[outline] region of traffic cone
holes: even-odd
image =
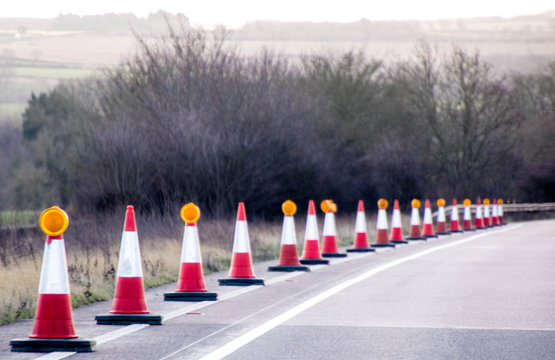
[[[438,236],[434,234],[434,233],[431,210],[430,203],[428,199],[426,199],[425,204],[424,218],[423,223],[423,227],[422,236],[423,236],[427,238],[437,238]]]
[[[376,250],[370,247],[369,246],[367,231],[367,225],[366,221],[364,205],[363,200],[359,200],[355,222],[355,235],[354,239],[353,248],[347,249],[347,252],[372,252]]]
[[[188,203],[181,208],[180,215],[185,224],[182,244],[181,261],[179,276],[176,288],[174,292],[164,293],[164,301],[213,301],[217,300],[217,293],[207,291],[204,280],[200,249],[198,232],[196,223],[200,217],[200,210],[194,203]]]
[[[476,230],[472,227],[471,210],[470,211],[471,200],[466,198],[463,202],[464,207],[463,220],[463,227],[464,231],[474,231]]]
[[[393,244],[389,241],[388,230],[388,226],[387,215],[386,210],[388,206],[388,202],[384,199],[380,199],[377,204],[378,204],[377,227],[376,242],[371,247],[395,247],[395,244]]]
[[[345,257],[348,255],[344,253],[339,253],[337,245],[337,236],[335,218],[334,214],[337,210],[337,205],[331,200],[324,200],[321,204],[321,209],[325,214],[323,232],[322,257]]]
[[[411,223],[409,237],[407,237],[407,240],[427,240],[427,237],[422,236],[420,228],[420,222],[419,209],[421,205],[420,201],[414,198],[411,203],[412,210],[411,213]]]
[[[279,263],[277,266],[272,266],[268,267],[268,271],[284,271],[288,272],[297,271],[311,271],[308,267],[301,265],[297,254],[297,245],[294,219],[293,215],[296,213],[297,207],[293,201],[287,200],[282,205],[282,210],[284,214],[284,220],[282,230],[281,243],[281,247]]]
[[[447,231],[446,220],[444,205],[445,207],[445,199],[441,198],[437,200],[438,212],[436,228],[436,231],[437,235],[450,235],[450,232]]]
[[[244,202],[240,202],[238,206],[237,220],[235,229],[231,263],[228,278],[218,280],[220,285],[236,285],[240,286],[259,285],[264,285],[264,280],[255,277],[250,249],[247,221]]]
[[[491,205],[492,209],[492,214],[491,218],[492,226],[499,226],[498,210],[497,199],[493,199],[493,201]]]
[[[504,223],[503,205],[504,201],[502,199],[498,199],[497,203],[498,205],[498,209],[499,225],[506,225],[505,221]]]
[[[484,227],[488,228],[492,226],[491,221],[490,204],[490,200],[487,198],[483,200],[483,204],[484,208],[483,217]]]
[[[99,315],[95,317],[98,325],[117,325],[140,324],[161,325],[162,321],[162,315],[151,315],[147,307],[143,279],[143,275],[139,245],[134,208],[132,205],[128,205],[126,212],[119,256],[115,294],[112,305],[112,309],[108,315]]]
[[[481,201],[479,197],[476,202],[475,219],[475,228],[479,230],[484,229],[484,221],[482,213],[482,210]]]
[[[313,199],[309,201],[309,202],[304,241],[303,252],[300,261],[301,264],[312,265],[325,264],[329,264],[329,260],[323,259],[320,252],[319,243],[319,237],[315,207]]]
[[[452,201],[452,205],[450,223],[450,232],[453,233],[460,233],[463,231],[460,229],[459,216],[458,207],[457,203],[457,199],[454,198]]]
[[[392,227],[391,231],[390,242],[395,244],[399,243],[400,244],[405,244],[409,242],[404,240],[402,230],[401,215],[399,207],[398,199],[394,199],[394,207],[392,215]]]
[[[39,218],[40,227],[47,236],[43,256],[34,326],[31,334],[28,339],[14,339],[9,342],[13,352],[49,352],[53,351],[86,352],[94,351],[95,341],[79,339],[75,333],[72,312],[71,299],[63,234],[68,225],[68,218],[66,213],[56,206],[45,210]]]

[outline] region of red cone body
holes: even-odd
[[[452,206],[450,224],[450,231],[454,232],[458,232],[461,230],[460,227],[458,210],[457,201],[456,199],[453,199]]]
[[[314,200],[310,200],[309,202],[307,218],[305,230],[304,243],[302,255],[302,260],[324,260],[321,255],[319,243],[319,238],[317,222]]]
[[[198,233],[196,223],[186,223],[184,231],[182,249],[180,269],[176,292],[207,292],[204,280],[202,264],[201,260]]]
[[[149,313],[146,303],[141,259],[135,218],[134,207],[130,204],[127,208],[119,256],[116,286],[112,307],[111,314],[142,314]]]
[[[63,235],[56,236],[47,236],[43,259],[34,327],[30,338],[70,339],[79,337],[75,334],[72,313],[71,300]]]
[[[435,236],[433,227],[431,209],[429,200],[425,200],[425,208],[423,225],[422,236],[428,237],[432,237]]]
[[[478,197],[476,204],[475,217],[475,228],[480,229],[484,228],[484,225],[482,211],[481,201]]]
[[[230,268],[229,277],[250,278],[255,277],[250,249],[250,247],[246,215],[244,203],[240,201],[239,205],[236,224],[234,238],[232,259]]]
[[[297,250],[295,228],[294,220],[293,216],[285,215],[283,224],[281,242],[281,248],[280,252],[279,265],[285,265],[289,266],[296,265],[301,265],[298,257]]]
[[[377,225],[376,244],[389,244],[388,227],[387,214],[385,209],[379,209],[378,212],[377,221]]]
[[[364,249],[369,247],[368,237],[367,232],[367,226],[365,214],[364,204],[362,200],[359,200],[355,222],[355,234],[353,246],[354,249]]]
[[[395,199],[394,202],[394,207],[392,216],[391,235],[390,240],[393,241],[404,241],[402,230],[401,216],[400,211],[399,204],[397,199]]]
[[[330,212],[325,213],[323,233],[323,237],[322,252],[324,254],[333,254],[338,253],[337,240],[336,226],[335,221],[335,216],[333,211],[328,211]]]

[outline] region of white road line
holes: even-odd
[[[52,352],[45,355],[36,358],[36,360],[57,360],[62,359],[69,356],[76,354],[76,352]]]
[[[277,316],[222,346],[204,357],[200,360],[216,360],[221,359],[237,350],[271,330],[315,305],[353,285],[358,283],[386,270],[394,267],[414,259],[448,248],[460,245],[486,236],[503,232],[522,226],[522,224],[518,224],[504,229],[477,235],[455,242],[422,251],[412,255],[386,263],[370,270],[358,276],[329,289]]]

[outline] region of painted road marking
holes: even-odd
[[[477,235],[461,240],[434,248],[425,250],[412,255],[401,258],[379,266],[329,289],[277,316],[222,346],[204,357],[200,360],[219,360],[232,353],[271,330],[317,304],[349,287],[369,278],[386,270],[407,262],[441,250],[460,245],[492,234],[496,234],[515,229],[523,225],[521,224],[504,229]]]

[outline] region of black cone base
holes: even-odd
[[[69,352],[90,352],[95,351],[94,347],[97,343],[93,340],[78,339],[58,339],[28,338],[26,339],[14,339],[10,341],[11,349],[12,352],[54,352],[58,351]]]
[[[263,279],[257,278],[226,278],[224,279],[218,279],[219,285],[224,286],[240,286],[261,285],[265,285]]]
[[[436,233],[436,235],[451,235],[451,232],[445,232],[443,233]]]
[[[141,324],[158,325],[162,325],[162,315],[142,314],[108,314],[106,315],[98,315],[94,318],[97,320],[97,325],[120,325]]]
[[[476,231],[476,229],[474,228],[470,229],[464,229],[465,233],[467,231]]]
[[[347,257],[347,254],[343,253],[322,253],[323,258],[324,257],[337,258],[343,257]]]
[[[451,233],[461,233],[464,231],[460,230],[450,230]]]
[[[369,247],[367,248],[352,248],[345,250],[348,252],[375,252],[375,249]]]
[[[325,259],[300,259],[300,263],[304,265],[327,265],[329,264],[329,260]]]
[[[278,271],[285,272],[304,271],[310,271],[310,270],[307,266],[297,265],[277,265],[275,266],[270,266],[268,267],[268,271]]]
[[[424,237],[408,237],[405,239],[412,241],[425,241],[428,239]]]
[[[436,235],[423,235],[427,238],[438,238],[438,236]]]
[[[392,240],[391,243],[396,244],[408,244],[408,241],[400,240]]]
[[[201,292],[197,291],[197,292],[192,291],[190,292],[176,292],[164,293],[164,301],[217,301],[217,293],[211,292]]]
[[[373,244],[370,246],[378,248],[387,247],[393,247],[394,249],[395,245],[396,244],[387,243],[383,244],[379,244],[375,243],[377,244]]]

